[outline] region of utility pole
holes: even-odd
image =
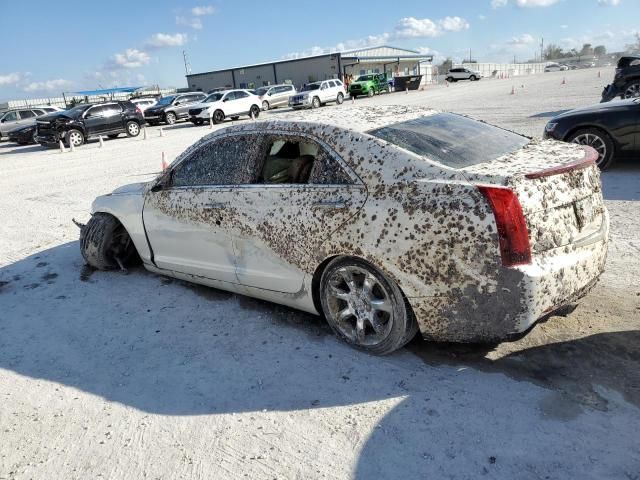
[[[544,59],[544,38],[542,37],[540,46],[541,50],[541,57],[540,55],[541,63]]]
[[[191,68],[187,53],[185,52],[187,51],[183,50],[183,56],[185,68],[185,72],[187,76],[188,75],[191,74]]]

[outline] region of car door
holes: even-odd
[[[97,105],[89,108],[84,114],[84,122],[86,137],[103,133],[107,131],[107,123],[105,120],[105,113],[107,109],[107,105]]]
[[[359,212],[367,197],[366,188],[340,157],[321,141],[307,134],[280,133],[247,135],[258,152],[253,184],[237,188],[233,211],[236,224],[234,231],[234,243],[237,256],[237,276],[240,283],[245,286],[293,294],[301,290],[305,276],[320,262],[318,253],[324,241]],[[282,165],[287,177],[281,177],[278,170]],[[303,168],[298,168],[302,162],[307,162]]]
[[[232,91],[227,93],[223,99],[222,99],[225,116],[232,116],[238,113],[240,109],[236,100],[238,91]]]
[[[17,111],[9,111],[1,118],[0,123],[0,133],[5,136],[9,131],[17,127],[20,119]]]
[[[28,110],[24,109],[26,110],[19,110],[19,116],[20,118],[16,126],[24,126],[32,124],[35,124],[35,119],[37,115],[30,109]]]
[[[234,252],[231,231],[236,224],[233,206],[239,202],[232,185],[248,183],[249,172],[248,163],[252,146],[246,138],[230,135],[214,138],[190,152],[174,167],[166,173],[159,186],[146,193],[143,211],[144,225],[153,254],[153,260],[158,268],[230,283],[237,283]]]
[[[331,90],[328,82],[326,81],[325,81],[321,83],[320,92],[320,98],[323,103],[329,101],[331,95],[330,92]]]
[[[112,103],[104,105],[103,116],[103,132],[124,131],[123,118],[123,110],[121,105],[117,103]]]

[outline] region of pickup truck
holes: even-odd
[[[368,74],[359,76],[354,82],[349,85],[349,93],[351,97],[356,98],[360,95],[366,95],[370,97],[377,93],[386,92],[390,92],[390,88],[386,74]]]

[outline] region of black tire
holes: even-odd
[[[384,355],[392,353],[402,347],[414,337],[418,330],[418,326],[411,309],[397,284],[367,262],[356,258],[339,257],[328,264],[321,277],[319,294],[323,312],[330,326],[339,338],[354,347],[375,355]],[[339,292],[344,297],[356,292],[365,293],[365,278],[371,279],[374,284],[367,293],[368,300],[358,301],[356,307],[348,300],[336,296],[330,292]],[[361,331],[366,335],[365,330],[369,330],[369,338],[358,338],[357,329],[356,310],[362,315],[369,315],[374,321],[369,320],[369,327],[364,326]],[[335,281],[341,279],[344,272],[352,272],[353,287],[345,281],[342,287]],[[337,319],[337,312],[343,312],[350,309],[354,314],[347,314],[342,321]],[[377,308],[372,308],[373,303],[384,304],[386,309],[384,313]],[[380,333],[372,326],[375,322],[384,332]],[[375,321],[376,314],[381,314],[383,318]],[[353,322],[356,326],[351,327]],[[361,283],[362,287],[357,286]]]
[[[136,121],[132,120],[127,122],[125,126],[126,128],[126,133],[128,137],[137,137],[140,133],[140,129],[141,131],[140,124]]]
[[[585,128],[572,133],[566,140],[568,142],[591,146],[597,150],[599,154],[598,160],[596,162],[597,166],[602,170],[606,170],[614,163],[615,157],[615,146],[610,136],[605,132],[596,128]],[[599,149],[600,141],[606,149],[603,156]]]
[[[266,100],[262,102],[262,108],[264,111],[268,111],[270,109],[270,105],[268,101],[266,101]]]
[[[342,93],[338,93],[336,101],[338,105],[339,105],[343,104],[344,100],[344,95]]]
[[[454,81],[453,77],[448,77],[447,76],[446,81],[451,83],[452,82]]]
[[[110,139],[114,139],[118,138],[119,134],[111,134],[106,136]]]
[[[368,97],[373,97],[375,94],[375,92],[373,88],[371,89],[369,89],[368,94],[367,92]]]
[[[314,97],[312,100],[312,108],[315,109],[320,107],[321,105],[321,103],[319,97]]]
[[[253,119],[257,119],[259,116],[261,112],[261,111],[260,107],[257,105],[252,105],[250,109],[249,116],[255,118]]]
[[[173,125],[177,122],[177,118],[176,114],[172,112],[169,112],[165,114],[165,122],[169,125]]]
[[[224,112],[221,110],[217,110],[213,113],[212,120],[214,124],[219,124],[223,122],[225,118]]]
[[[474,75],[471,75],[469,78],[470,81],[476,81],[477,79],[478,78]]]
[[[625,99],[640,98],[640,80],[635,80],[624,86],[622,98]]]
[[[139,257],[132,241],[123,225],[112,215],[100,212],[93,215],[86,226],[82,228],[80,235],[80,247],[82,256],[88,265],[99,270],[106,270],[119,268],[116,257],[120,259],[124,266],[130,266],[140,261]]]
[[[84,134],[80,130],[74,129],[70,129],[66,134],[66,143],[69,148],[72,141],[73,142],[74,147],[78,147],[84,144],[85,140]]]
[[[196,126],[200,126],[203,125],[204,121],[203,119],[202,119],[195,118],[190,121]]]

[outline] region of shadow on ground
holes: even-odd
[[[608,200],[636,201],[640,200],[640,158],[636,159],[627,158],[617,160],[608,171],[602,172],[601,176],[604,198]]]

